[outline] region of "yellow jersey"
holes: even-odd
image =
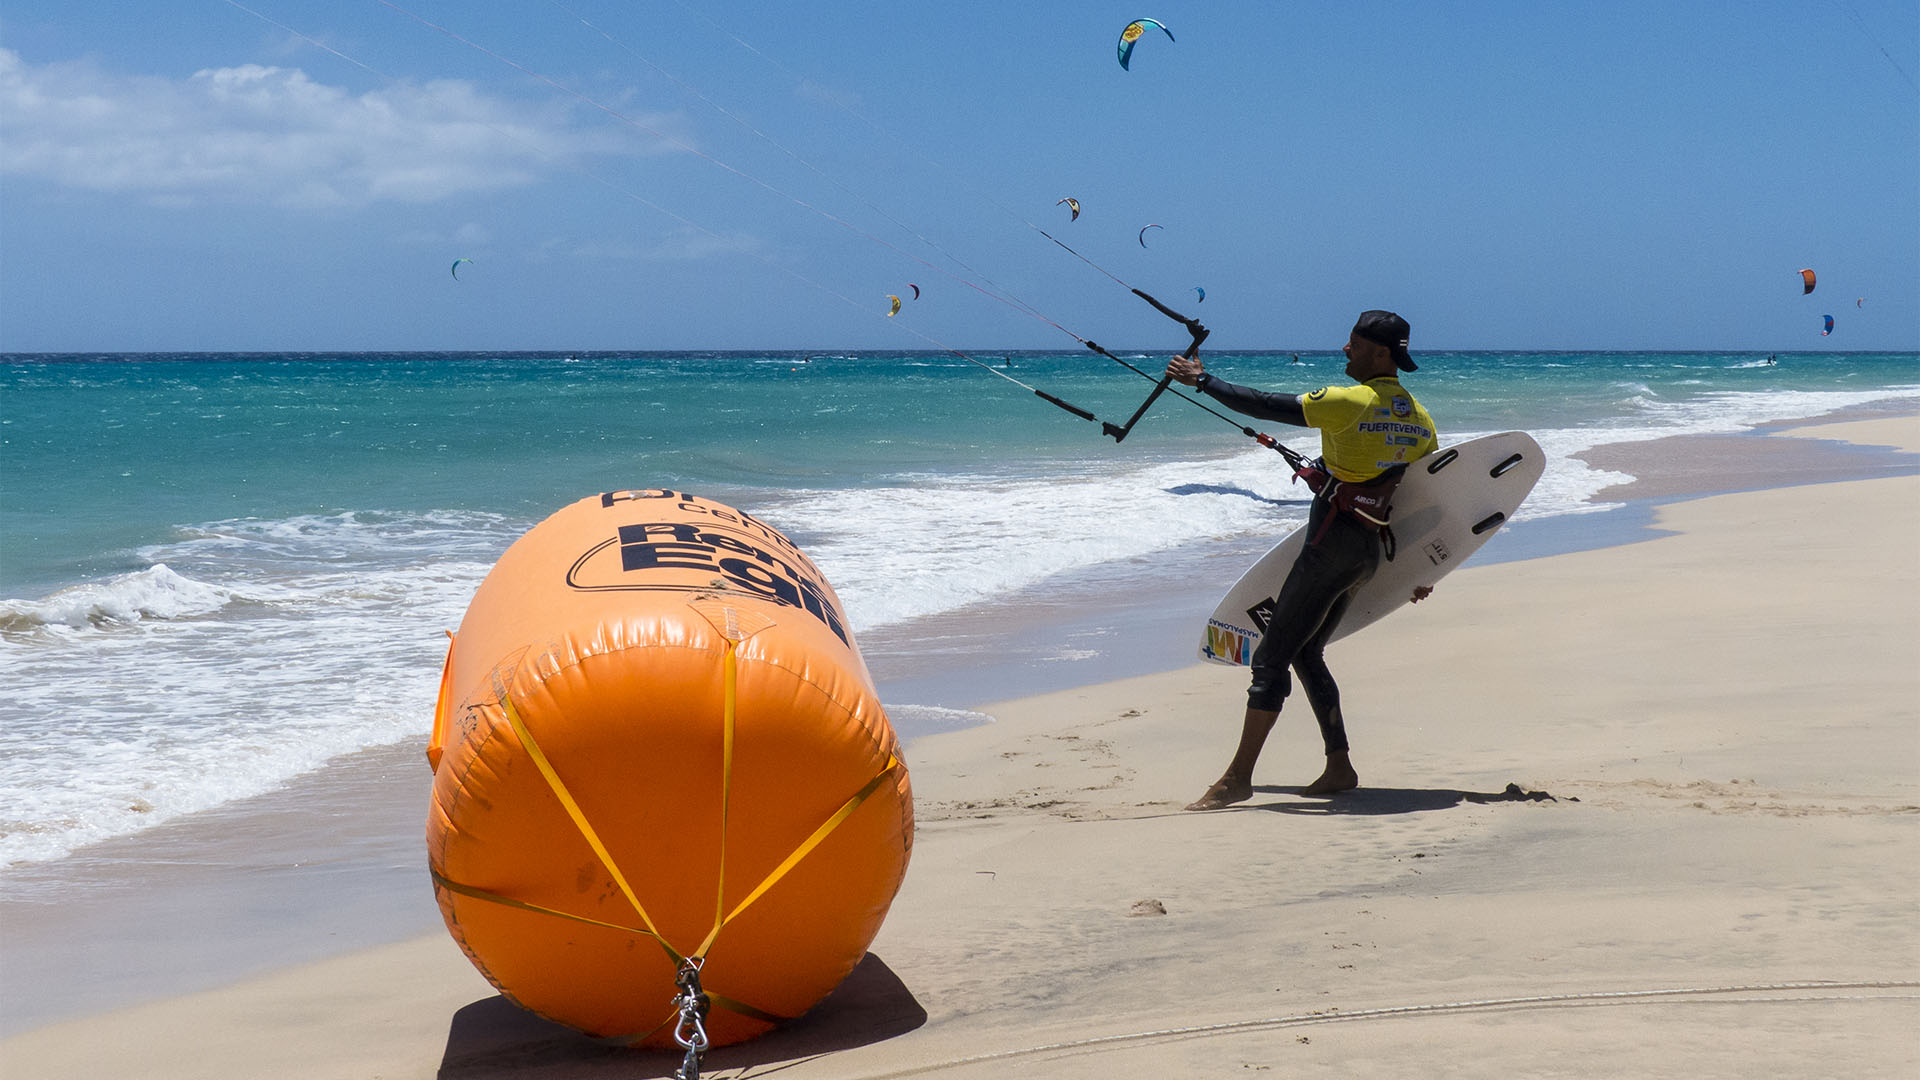
[[[1308,425],[1320,430],[1324,465],[1337,480],[1361,484],[1396,466],[1411,462],[1436,449],[1437,433],[1432,418],[1394,376],[1383,376],[1358,385],[1325,387],[1300,396],[1301,407]]]

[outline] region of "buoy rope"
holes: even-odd
[[[1920,982],[1889,981],[1881,982],[1798,982],[1555,994],[1383,1007],[1351,1011],[1334,1009],[1303,1014],[1116,1034],[987,1053],[862,1076],[862,1080],[889,1080],[983,1063],[1057,1052],[1093,1049],[1124,1043],[1160,1039],[1196,1038],[1276,1028],[1433,1014],[1597,1004],[1648,1004],[1675,997],[1824,990],[1920,989]],[[1839,1001],[1914,1000],[1913,995],[1820,995],[1795,998],[1745,998],[1736,1003],[1781,1003]]]

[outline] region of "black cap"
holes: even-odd
[[[1352,330],[1355,335],[1389,348],[1396,366],[1405,372],[1418,370],[1407,351],[1410,338],[1410,327],[1406,320],[1393,312],[1382,310],[1370,310],[1362,313]]]

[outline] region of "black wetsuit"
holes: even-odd
[[[1306,544],[1289,571],[1276,599],[1261,640],[1252,657],[1248,707],[1255,710],[1278,711],[1291,690],[1289,667],[1298,675],[1319,726],[1327,754],[1349,750],[1336,684],[1324,660],[1323,650],[1358,589],[1373,577],[1383,550],[1378,527],[1338,509],[1323,495],[1315,495],[1309,514]],[[1249,416],[1309,427],[1302,397],[1255,390],[1203,375],[1197,388],[1230,408]]]
[[[1275,600],[1266,630],[1252,657],[1248,708],[1278,712],[1291,689],[1288,667],[1297,673],[1321,732],[1327,754],[1349,750],[1335,681],[1325,662],[1323,650],[1358,589],[1372,578],[1381,558],[1381,545],[1377,528],[1336,510],[1326,498],[1315,496],[1308,519],[1308,542],[1293,564]]]

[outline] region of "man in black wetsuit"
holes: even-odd
[[[1316,490],[1307,525],[1308,540],[1281,587],[1264,634],[1251,660],[1252,675],[1240,743],[1224,774],[1188,810],[1218,809],[1251,798],[1254,765],[1291,687],[1288,667],[1297,672],[1321,730],[1327,758],[1324,773],[1302,792],[1321,796],[1358,787],[1334,682],[1322,652],[1355,592],[1371,578],[1381,558],[1380,526],[1386,519],[1392,492],[1406,464],[1432,451],[1437,438],[1432,418],[1399,383],[1398,372],[1417,369],[1407,351],[1410,327],[1393,312],[1375,310],[1362,313],[1343,350],[1348,358],[1346,373],[1358,385],[1327,387],[1299,395],[1274,394],[1224,382],[1207,373],[1201,361],[1175,357],[1166,374],[1245,415],[1321,430],[1322,458],[1319,469],[1305,476]]]

